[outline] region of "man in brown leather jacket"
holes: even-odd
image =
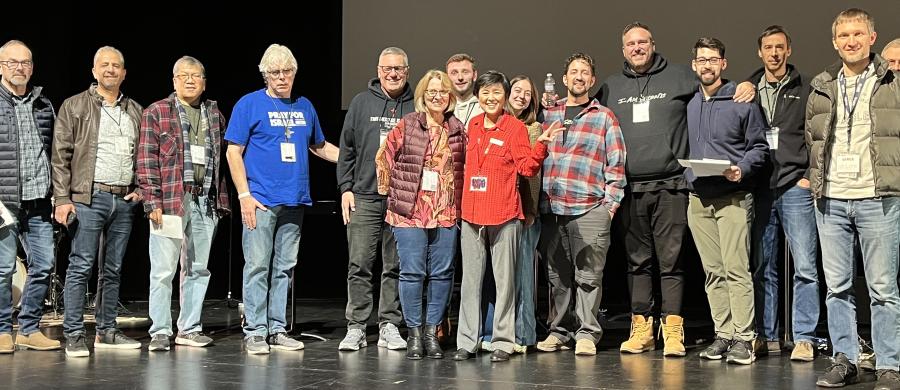
[[[135,145],[138,139],[142,107],[120,93],[120,86],[126,74],[122,52],[107,45],[95,53],[92,72],[97,83],[90,86],[88,90],[65,100],[60,109],[54,131],[52,165],[52,179],[56,221],[68,227],[72,236],[72,247],[66,276],[64,334],[66,338],[66,356],[71,357],[87,357],[90,353],[86,346],[83,322],[84,298],[92,267],[97,256],[101,235],[105,237],[105,253],[99,272],[101,283],[96,310],[96,338],[94,344],[95,349],[140,349],[140,343],[125,336],[116,327],[116,309],[118,301],[122,261],[131,231],[134,216],[142,198],[135,185]]]

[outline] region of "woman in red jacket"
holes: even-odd
[[[481,290],[488,250],[490,252],[496,288],[496,292],[491,361],[507,361],[515,342],[515,263],[524,217],[518,186],[518,175],[533,177],[540,169],[543,160],[547,155],[546,145],[562,128],[557,122],[541,134],[533,148],[530,144],[526,126],[514,116],[505,111],[510,90],[510,84],[502,73],[490,70],[475,81],[475,92],[484,113],[471,119],[468,128],[469,141],[466,152],[465,177],[463,183],[461,241],[463,264],[460,316],[457,337],[457,351],[454,355],[454,360],[466,360],[477,349],[479,338]]]
[[[385,221],[392,226],[400,261],[399,295],[404,318],[409,330],[407,342],[407,358],[415,360],[423,357],[442,358],[443,353],[436,336],[436,327],[442,320],[448,303],[452,287],[462,188],[466,138],[464,125],[452,115],[456,98],[451,92],[451,80],[445,72],[431,69],[419,82],[414,93],[415,112],[405,115],[395,128],[389,132],[385,142],[376,155],[376,169],[379,193],[388,195],[388,209]],[[423,288],[427,278],[427,311],[423,317]]]

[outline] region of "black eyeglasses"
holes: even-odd
[[[719,57],[716,57],[706,58],[701,57],[699,58],[694,59],[694,62],[699,65],[704,65],[709,64],[714,65],[718,65],[723,59]]]
[[[24,69],[31,69],[33,66],[33,62],[29,60],[22,61],[10,60],[5,61],[0,61],[0,64],[9,69],[15,69],[20,66]]]

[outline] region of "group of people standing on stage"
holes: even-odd
[[[65,352],[69,357],[90,356],[83,323],[84,295],[101,242],[105,242],[94,348],[140,348],[141,343],[121,334],[115,321],[123,256],[139,206],[150,221],[150,351],[169,350],[172,336],[175,344],[202,347],[213,341],[203,333],[200,315],[210,275],[207,264],[218,220],[231,211],[226,167],[235,187],[243,226],[244,350],[253,355],[305,347],[286,333],[287,292],[297,258],[305,206],[311,205],[308,152],[337,164],[337,180],[349,248],[347,332],[338,349],[351,352],[367,345],[366,326],[373,312],[373,267],[381,253],[378,347],[405,349],[408,359],[444,358],[439,339],[452,295],[457,249],[462,253],[462,283],[454,360],[469,360],[479,349],[490,349],[492,362],[506,361],[515,352],[574,350],[575,355],[594,355],[603,331],[597,319],[611,228],[615,223],[627,256],[632,330],[619,349],[626,354],[655,350],[658,326],[664,356],[685,356],[681,248],[689,230],[700,255],[716,338],[699,357],[750,365],[759,354],[778,352],[778,226],[783,227],[793,258],[793,361],[813,361],[820,308],[816,257],[821,244],[833,362],[816,384],[835,388],[855,381],[859,361],[854,294],[855,242],[859,244],[870,297],[878,389],[900,389],[900,294],[897,287],[900,205],[900,39],[887,44],[881,56],[870,52],[876,38],[873,16],[855,7],[841,12],[832,24],[832,41],[841,61],[810,79],[788,62],[792,50],[789,32],[774,24],[757,38],[762,68],[739,84],[722,77],[727,65],[725,45],[716,38],[702,37],[693,46],[690,67],[670,63],[656,48],[650,27],[636,21],[622,31],[623,70],[610,75],[592,98],[597,73],[591,56],[576,52],[565,61],[565,97],[541,93],[529,77],[477,71],[474,58],[466,54],[451,55],[444,70],[431,69],[413,86],[408,82],[409,60],[402,48],[388,47],[379,54],[375,78],[351,101],[337,147],[326,141],[312,102],[291,92],[299,65],[288,47],[271,44],[258,65],[266,87],[241,97],[227,121],[215,102],[202,96],[207,83],[203,63],[186,55],[173,66],[174,93],[144,109],[119,91],[126,74],[123,53],[109,45],[96,51],[92,72],[97,82],[55,110],[40,88],[28,84],[35,64],[26,44],[13,40],[0,47],[0,200],[7,211],[0,232],[0,354],[19,348],[54,350],[64,345],[41,334],[38,325],[54,259],[53,223],[68,227],[73,239],[65,281]],[[537,341],[534,302],[536,252],[545,261],[550,288],[549,336]],[[19,239],[27,251],[29,267],[14,339],[10,283]],[[180,312],[174,333],[171,315],[172,281],[180,263]],[[654,302],[654,267],[658,267],[661,302]]]

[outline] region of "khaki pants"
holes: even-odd
[[[753,281],[749,269],[749,228],[753,218],[753,201],[752,194],[742,191],[714,198],[701,198],[694,194],[690,196],[688,212],[688,223],[701,259],[706,276],[705,286],[717,337],[728,340],[752,341],[755,337]]]

